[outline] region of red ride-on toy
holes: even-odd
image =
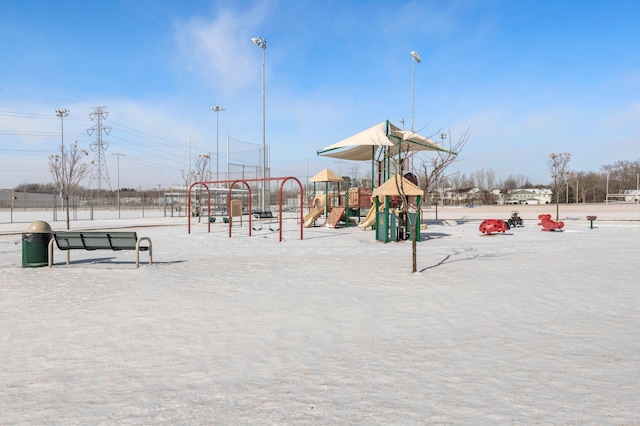
[[[538,216],[538,218],[540,221],[538,225],[542,227],[542,231],[554,231],[558,230],[561,231],[564,226],[564,222],[560,221],[556,221],[552,220],[550,214],[543,214]]]
[[[493,232],[500,232],[504,233],[506,230],[510,229],[508,223],[502,220],[498,219],[486,219],[480,224],[479,229],[481,233],[489,235]]]

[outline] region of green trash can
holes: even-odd
[[[52,237],[52,233],[50,225],[43,221],[34,221],[22,234],[22,268],[33,267],[39,267],[48,266],[48,244]]]

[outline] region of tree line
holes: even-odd
[[[483,190],[488,194],[495,189],[504,194],[508,194],[515,190],[523,188],[541,189],[545,188],[554,190],[554,202],[556,197],[561,202],[590,203],[604,202],[608,194],[622,194],[625,190],[637,190],[640,173],[640,160],[622,160],[602,166],[599,171],[574,171],[567,168],[557,179],[553,177],[551,171],[548,184],[533,183],[528,176],[520,174],[512,174],[503,179],[497,179],[494,171],[489,168],[482,168],[469,173],[459,173],[448,175],[441,169],[439,173],[428,179],[423,168],[420,178],[421,186],[428,193],[440,190],[444,188],[452,190],[469,190],[476,188]]]

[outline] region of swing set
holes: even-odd
[[[300,240],[303,240],[303,227],[304,223],[302,206],[304,205],[303,195],[304,193],[302,184],[298,179],[292,176],[286,177],[262,178],[211,181],[199,181],[192,184],[188,189],[187,202],[187,211],[191,211],[191,191],[197,186],[203,186],[207,192],[208,212],[211,212],[211,190],[209,185],[228,184],[227,195],[227,211],[229,214],[232,210],[232,190],[236,184],[243,184],[248,192],[248,214],[249,222],[248,233],[251,237],[253,227],[252,222],[254,215],[251,209],[252,192],[249,183],[261,182],[280,181],[279,192],[279,212],[278,216],[279,224],[279,241],[282,242],[283,200],[283,187],[286,182],[291,181],[296,182],[300,189],[300,215],[299,219],[300,227]],[[232,220],[228,220],[228,227],[229,237],[232,238]],[[188,234],[191,234],[191,216],[188,216]],[[256,212],[255,216],[262,217],[266,212]],[[211,221],[208,219],[208,233],[211,233]],[[273,217],[273,213],[269,216]]]

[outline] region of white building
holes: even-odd
[[[510,193],[507,199],[507,204],[550,204],[552,198],[553,192],[549,189],[543,189],[532,188],[528,189],[516,189]]]

